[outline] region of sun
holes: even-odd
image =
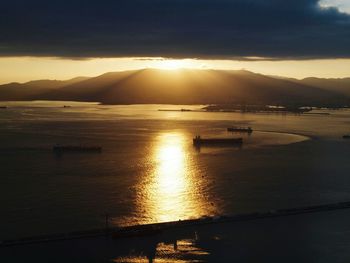
[[[163,59],[158,61],[157,60],[155,67],[160,69],[167,70],[177,70],[185,68],[193,68],[194,66],[192,61],[188,59]]]

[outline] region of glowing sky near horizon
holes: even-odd
[[[175,69],[181,68],[204,69],[237,70],[244,69],[263,74],[274,75],[297,78],[303,78],[312,76],[316,77],[333,78],[350,77],[350,59],[301,60],[279,61],[253,61],[219,60],[183,59],[172,60],[160,58],[105,58],[82,60],[74,60],[54,58],[24,57],[9,57],[7,58],[0,58],[0,84],[12,82],[24,82],[39,79],[54,79],[63,80],[81,76],[93,77],[108,72],[143,69],[144,68]]]

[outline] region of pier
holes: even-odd
[[[100,146],[79,145],[63,145],[57,144],[52,147],[52,151],[56,153],[71,152],[96,152],[100,153],[102,151],[102,147]]]
[[[234,127],[228,127],[227,130],[229,132],[246,133],[251,134],[253,131],[254,130],[250,127],[236,127],[232,126]]]
[[[195,136],[197,137],[193,138],[193,144],[194,146],[209,145],[242,145],[243,141],[243,138],[201,138],[201,136]]]
[[[204,217],[196,219],[183,220],[161,223],[138,225],[123,227],[115,227],[76,232],[64,233],[24,238],[21,239],[0,241],[0,247],[7,247],[51,242],[64,241],[78,239],[83,239],[96,238],[105,236],[109,238],[119,239],[128,238],[139,238],[147,236],[155,236],[160,234],[164,231],[178,229],[182,229],[204,225],[250,221],[269,218],[282,217],[304,214],[325,212],[335,210],[350,209],[350,202],[340,202],[338,203],[334,203],[321,205],[300,207],[296,208],[286,209],[271,210],[263,212],[259,212],[240,214],[229,216],[222,216]]]

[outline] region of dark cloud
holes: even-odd
[[[72,1],[37,0],[3,0],[0,6],[0,56],[25,56],[96,57],[153,56],[217,58],[269,57],[273,59],[331,58],[350,57],[350,15],[344,14],[333,8],[323,9],[319,7],[317,0],[296,0],[292,1],[278,0],[104,0],[97,1],[79,0]]]

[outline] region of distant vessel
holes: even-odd
[[[98,146],[77,145],[61,145],[57,144],[53,146],[53,152],[59,153],[68,152],[100,152],[102,151],[102,147]]]
[[[349,135],[345,135],[344,134],[343,139],[350,139],[350,134]]]
[[[72,106],[68,105],[64,105],[63,108],[70,108]]]
[[[197,137],[193,138],[193,145],[197,146],[206,145],[228,145],[240,145],[243,143],[243,139],[241,138],[206,138],[206,139],[199,137],[201,136],[195,136]]]
[[[0,106],[0,109],[7,109],[7,106]]]
[[[252,133],[253,131],[254,130],[250,127],[238,127],[235,126],[227,128],[227,131],[232,132],[247,133]]]

